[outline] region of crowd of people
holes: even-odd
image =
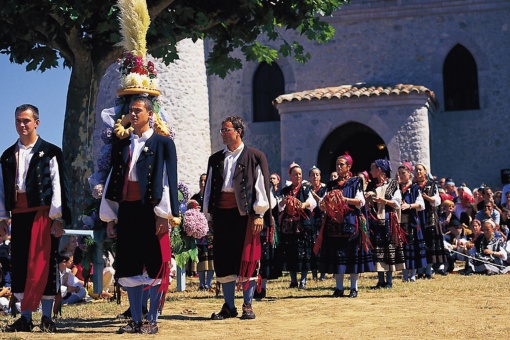
[[[254,292],[254,298],[265,298],[267,291],[267,279],[280,278],[285,270],[290,274],[289,288],[306,289],[309,272],[314,280],[323,280],[326,274],[332,274],[336,282],[332,297],[344,297],[344,276],[349,273],[350,287],[345,296],[357,298],[359,273],[377,272],[378,279],[373,288],[392,288],[394,272],[401,272],[402,282],[414,282],[418,279],[431,279],[434,274],[445,276],[453,272],[468,276],[476,273],[489,275],[507,273],[510,269],[510,244],[508,240],[510,219],[510,184],[493,193],[490,187],[483,184],[471,190],[464,184],[456,187],[452,178],[433,178],[424,163],[402,162],[392,179],[390,162],[386,159],[374,160],[369,171],[364,171],[355,175],[350,172],[354,159],[347,153],[336,158],[336,171],[330,174],[327,183],[323,183],[320,169],[313,165],[308,172],[309,180],[304,180],[302,167],[293,162],[288,169],[288,179],[285,184],[277,173],[270,174],[271,207],[273,224],[265,225],[260,236],[262,248],[260,275],[261,287]],[[208,252],[216,251],[212,245],[210,234]]]
[[[329,273],[335,280],[332,297],[358,298],[358,280],[361,273],[378,272],[374,289],[392,289],[394,272],[401,272],[403,282],[411,282],[457,271],[467,275],[480,272],[489,275],[509,272],[510,184],[495,193],[486,185],[471,190],[464,184],[457,187],[451,178],[434,179],[424,163],[401,162],[393,178],[388,159],[374,159],[369,170],[354,174],[350,171],[355,160],[347,152],[336,159],[336,169],[324,182],[320,169],[313,165],[306,173],[298,163],[289,164],[287,182],[275,173],[270,174],[265,154],[244,144],[245,123],[239,116],[229,116],[222,122],[220,133],[225,148],[209,157],[207,172],[200,176],[200,191],[191,198],[200,206],[208,222],[209,234],[197,240],[199,289],[208,291],[215,276],[223,291],[224,302],[219,311],[211,314],[212,321],[236,317],[239,313],[235,305],[235,288],[243,291],[241,319],[256,319],[252,300],[264,298],[267,292],[267,280],[282,277],[284,270],[290,274],[289,287],[306,290],[309,272],[314,280],[323,280]],[[34,105],[22,105],[15,110],[16,129],[20,137],[1,157],[0,182],[0,260],[2,267],[0,298],[0,308],[7,309],[11,295],[17,298],[21,317],[4,329],[8,332],[33,331],[32,312],[40,308],[42,315],[39,329],[54,332],[56,327],[51,315],[55,298],[67,305],[81,301],[87,296],[87,286],[74,259],[80,252],[74,237],[61,240],[64,225],[71,221],[66,181],[60,148],[43,141],[36,133],[40,114]],[[177,160],[174,142],[157,134],[152,129],[153,102],[145,96],[134,96],[129,105],[129,121],[133,132],[130,138],[119,138],[113,146],[111,168],[101,200],[100,217],[105,224],[107,237],[116,239],[114,267],[106,266],[103,275],[102,297],[110,298],[114,276],[127,293],[130,308],[120,315],[130,321],[117,332],[154,334],[158,332],[158,318],[170,280],[171,249],[168,230],[181,223],[177,193]],[[350,284],[346,291],[344,279],[347,273]]]

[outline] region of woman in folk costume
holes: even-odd
[[[318,252],[320,248],[319,263],[320,272],[335,274],[336,286],[333,297],[344,297],[344,289],[343,284],[344,274],[350,274],[351,283],[349,297],[356,298],[358,294],[358,279],[360,273],[374,270],[371,248],[366,220],[361,211],[365,203],[362,179],[358,176],[351,177],[350,170],[353,162],[351,156],[346,153],[336,159],[336,169],[339,176],[336,180],[329,182],[327,186],[327,192],[320,204],[320,208],[324,213],[325,220],[313,251]]]
[[[447,261],[444,245],[443,236],[439,222],[438,208],[441,203],[441,199],[436,182],[432,180],[431,176],[428,172],[426,166],[422,163],[417,163],[415,169],[415,182],[419,185],[425,204],[425,209],[418,212],[420,223],[423,233],[426,246],[427,260],[427,266],[425,270],[425,278],[431,278],[433,264],[438,265],[438,273],[446,276],[445,265]]]
[[[386,159],[377,159],[371,166],[370,173],[374,180],[368,184],[365,196],[367,201],[369,210],[369,225],[371,232],[371,241],[373,248],[373,252],[375,269],[378,273],[378,281],[375,288],[392,288],[392,272],[405,269],[405,261],[403,247],[405,236],[400,227],[397,213],[400,213],[401,193],[398,187],[398,182],[394,179],[390,178],[391,167],[390,162]]]
[[[406,161],[398,169],[398,175],[402,199],[400,225],[405,234],[406,242],[404,249],[404,254],[407,268],[402,271],[404,282],[416,282],[416,277],[417,269],[427,266],[425,243],[418,216],[418,212],[425,208],[425,204],[418,184],[412,182],[412,177],[413,167],[411,163]]]
[[[323,214],[319,206],[320,201],[325,194],[327,188],[326,184],[321,182],[321,170],[314,165],[309,171],[309,177],[311,188],[311,193],[317,203],[317,207],[312,211],[314,222],[313,239],[314,245],[319,234],[322,224]],[[316,255],[312,252],[312,278],[317,281],[318,277],[317,272],[318,263],[318,259]],[[325,273],[321,271],[320,278],[321,282],[325,279]]]
[[[289,173],[292,184],[282,189],[281,193],[282,199],[279,203],[280,217],[281,243],[283,248],[284,264],[284,268],[290,272],[291,279],[290,288],[295,288],[306,289],[306,277],[311,267],[310,263],[313,245],[313,220],[312,211],[316,206],[316,202],[311,193],[311,186],[302,184],[302,169],[298,164],[292,163],[289,168]],[[301,274],[300,282],[298,287],[297,274],[298,270]]]

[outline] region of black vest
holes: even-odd
[[[45,141],[39,137],[33,148],[33,155],[30,162],[25,181],[28,207],[31,208],[41,206],[50,206],[53,194],[52,185],[52,181],[50,175],[50,161],[54,156],[56,158],[59,170],[61,193],[62,207],[62,217],[67,224],[71,224],[71,216],[68,199],[68,187],[63,165],[63,157],[62,152],[59,147]],[[5,201],[5,206],[7,211],[12,211],[15,206],[15,200],[16,190],[15,186],[16,180],[16,162],[15,153],[17,142],[4,152],[1,157],[2,173],[3,177]]]

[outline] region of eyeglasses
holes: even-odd
[[[235,131],[237,129],[233,128],[223,128],[219,130],[220,134],[225,134],[231,131]]]

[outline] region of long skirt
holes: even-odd
[[[214,263],[213,258],[214,254],[213,249],[213,236],[205,236],[198,241],[196,246],[198,251],[198,257],[199,261],[197,265],[197,271],[203,271],[214,270]]]
[[[406,269],[416,269],[423,268],[427,266],[426,254],[426,250],[425,243],[421,229],[418,225],[413,225],[410,223],[401,223],[401,227],[406,233],[406,243],[404,246],[404,255],[405,259]]]
[[[319,259],[319,268],[320,272],[324,272],[332,274],[345,274],[369,272],[374,271],[374,267],[372,254],[370,250],[366,251],[360,241],[359,235],[353,238],[347,237],[328,237],[326,234],[322,242]]]
[[[436,226],[425,227],[423,234],[426,246],[427,260],[428,263],[438,264],[442,264],[447,262],[446,256],[446,252],[444,246],[443,235],[437,232],[439,228],[436,228]]]
[[[389,226],[384,220],[376,221],[370,220],[371,242],[374,248],[373,251],[375,270],[379,272],[382,271],[397,271],[406,269],[403,247],[399,245],[395,245],[390,239]]]
[[[282,247],[278,240],[279,236],[278,235],[277,227],[275,225],[275,239],[272,244],[267,238],[267,230],[266,228],[260,233],[262,249],[262,254],[260,270],[261,277],[265,279],[276,279],[282,276],[282,268],[283,258]]]

